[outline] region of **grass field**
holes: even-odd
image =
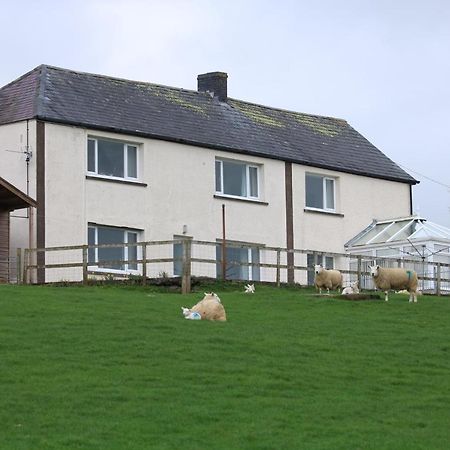
[[[315,296],[312,291],[286,288],[258,287],[253,297],[231,289],[217,290],[227,311],[228,323],[183,320],[179,306],[190,306],[202,297],[202,293],[185,296],[136,287],[34,287],[0,286],[0,449],[66,449],[259,449],[450,449],[450,302],[448,298],[419,297],[419,304],[409,304],[406,296],[392,296],[390,302],[353,302]]]

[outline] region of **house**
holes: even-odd
[[[258,260],[260,245],[334,252],[343,252],[345,243],[376,217],[408,216],[412,214],[412,186],[417,182],[354,129],[345,120],[300,113],[259,105],[227,97],[227,73],[215,72],[198,75],[198,91],[122,79],[41,65],[0,89],[0,175],[37,201],[36,218],[11,218],[14,247],[27,247],[30,240],[36,247],[162,240],[184,235],[213,242],[221,237],[221,208],[226,205],[227,239],[254,245],[254,249],[237,250],[233,257],[249,262]],[[113,256],[123,250],[100,249],[88,255],[91,262]],[[139,271],[138,266],[116,266],[117,271]],[[249,271],[235,277],[258,279],[259,274]],[[27,235],[30,219],[32,223],[31,237]],[[288,272],[288,281],[294,281],[292,270]],[[294,256],[289,254],[288,263],[292,264]]]

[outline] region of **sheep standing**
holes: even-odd
[[[314,265],[315,274],[315,278],[314,282],[316,289],[319,289],[319,294],[323,293],[322,292],[322,288],[326,288],[329,295],[330,289],[341,289],[343,282],[343,277],[340,271],[336,270],[329,270],[325,269],[320,265]]]
[[[182,308],[184,317],[187,317],[187,314],[201,314],[201,320],[209,320],[226,321],[226,315],[225,310],[223,306],[219,297],[215,293],[211,292],[212,293],[205,293],[204,298],[190,309]]]
[[[374,266],[370,266],[370,270],[375,286],[385,292],[385,301],[388,301],[388,290],[399,290],[406,289],[409,293],[409,302],[417,302],[417,292],[418,280],[416,272],[412,270],[408,270],[401,268],[383,268],[378,265]]]

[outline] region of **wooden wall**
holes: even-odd
[[[9,211],[0,210],[0,283],[4,283],[9,281],[9,265],[8,261],[9,257]]]

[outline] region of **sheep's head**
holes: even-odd
[[[190,309],[189,308],[181,307],[183,316],[186,317],[191,313]]]
[[[357,280],[355,281],[352,283],[351,282],[351,287],[354,288],[358,288],[358,282]]]
[[[216,293],[213,292],[207,293],[205,291],[204,295],[206,296],[202,299],[205,300],[211,300],[211,299],[215,300],[220,303],[221,301],[219,297],[218,297]]]
[[[314,268],[315,274],[319,274],[324,270],[322,266],[320,265],[315,265]]]
[[[377,277],[379,272],[380,266],[378,265],[374,265],[376,266],[370,266],[370,270],[371,276],[376,277]]]

